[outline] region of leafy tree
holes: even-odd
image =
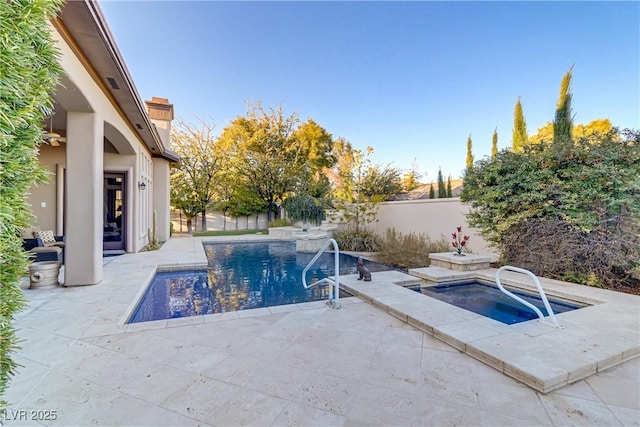
[[[63,2],[56,0],[27,2],[7,1],[0,2],[0,135],[0,412],[7,404],[3,397],[11,376],[15,375],[19,366],[11,357],[18,343],[13,324],[14,317],[24,306],[25,300],[18,283],[28,264],[28,255],[23,251],[20,231],[32,223],[33,217],[25,198],[34,183],[44,183],[47,174],[38,166],[38,148],[43,139],[42,123],[51,112],[53,105],[51,95],[55,89],[62,70],[58,62],[59,53],[49,31],[49,21],[58,11]]]
[[[514,126],[512,136],[512,145],[513,151],[518,152],[522,152],[527,145],[528,147],[528,136],[520,98],[519,98],[515,106],[514,111]]]
[[[553,128],[554,142],[560,144],[569,143],[572,137],[573,121],[571,113],[571,101],[572,95],[570,91],[570,82],[571,82],[573,66],[572,65],[563,78],[561,83],[559,99],[557,103]]]
[[[471,134],[468,136],[467,143],[466,165],[467,170],[468,169],[473,167],[474,157],[472,153],[472,143]]]
[[[305,122],[300,124],[293,134],[292,138],[300,147],[303,162],[301,166],[301,175],[296,193],[299,194],[308,194],[315,198],[320,199],[324,198],[330,191],[330,183],[326,175],[325,171],[333,167],[337,161],[337,154],[334,150],[334,142],[331,134],[310,118]]]
[[[449,198],[453,197],[452,192],[451,175],[449,174],[447,182],[447,186],[446,193],[447,198]]]
[[[214,134],[215,125],[201,121],[200,126],[193,125],[180,119],[177,125],[172,130],[172,148],[181,158],[179,165],[173,169],[171,176],[172,194],[172,204],[183,212],[187,218],[188,229],[191,230],[190,224],[193,217],[202,212],[202,230],[206,232],[206,213],[208,205],[217,198],[219,191],[217,178],[222,168],[226,166],[222,164],[222,156],[216,146],[218,140]]]
[[[492,139],[491,156],[492,160],[496,158],[498,154],[498,144],[497,146],[498,140],[498,138],[497,127],[494,131]]]
[[[239,116],[228,126],[224,129],[220,137],[222,144],[236,159],[234,166],[238,178],[242,179],[247,188],[259,196],[268,205],[268,219],[270,222],[277,201],[282,201],[286,193],[299,187],[302,178],[304,175],[305,153],[294,134],[295,127],[299,121],[297,115],[285,116],[282,108],[265,110],[259,103],[255,105],[250,105],[246,117]]]
[[[340,184],[334,191],[334,205],[345,221],[354,223],[356,235],[363,232],[362,226],[372,222],[376,219],[378,204],[385,199],[367,184],[367,179],[374,174],[369,171],[373,167],[369,157],[373,152],[373,147],[367,147],[366,151],[351,149],[348,156],[344,156],[338,164],[341,169],[337,172],[341,179]]]
[[[613,130],[613,126],[611,122],[608,118],[603,119],[596,119],[592,121],[585,125],[579,124],[573,127],[572,134],[572,139],[585,138],[597,138],[597,135],[605,135],[610,134]]]
[[[366,169],[366,171],[362,181],[361,191],[364,196],[369,198],[377,196],[384,200],[389,200],[394,196],[402,192],[402,184],[399,171],[389,165],[383,167],[380,165],[372,165]]]
[[[435,193],[433,185],[433,183],[431,183],[430,186],[429,195],[429,199],[434,199],[435,197]]]
[[[333,150],[333,139],[332,135],[319,125],[313,119],[308,119],[307,121],[299,125],[292,135],[299,145],[307,164],[311,166],[313,171],[319,171],[326,167],[331,168],[336,162],[336,154]]]
[[[415,157],[412,163],[411,169],[404,174],[402,178],[402,190],[406,192],[410,191],[416,188],[420,185],[419,180],[423,177],[418,171],[417,159],[416,161]]]
[[[245,185],[243,181],[232,181],[230,186],[225,185],[219,200],[212,205],[214,209],[223,211],[224,215],[223,220],[223,227],[226,228],[226,214],[228,213],[234,217],[255,215],[255,228],[258,228],[258,214],[267,211],[268,207],[265,201],[260,198]],[[232,173],[226,176],[234,177]]]
[[[187,222],[187,227],[188,233],[192,233],[193,229],[193,220],[198,214],[202,212],[202,204],[197,192],[193,188],[190,184],[183,171],[180,171],[172,173],[171,178],[170,197],[172,206],[180,210],[185,217]]]
[[[437,178],[438,192],[438,198],[446,198],[446,189],[441,169],[439,169]]]
[[[354,155],[354,150],[349,142],[342,138],[338,138],[334,143],[333,150],[336,154],[337,161],[333,168],[324,171],[330,182],[332,190],[332,195],[334,199],[345,200],[351,200],[354,189],[353,186],[354,182],[352,174],[355,160]]]
[[[530,144],[551,143],[553,140],[553,123],[549,121],[544,125],[537,130],[536,134],[532,135],[529,140]]]
[[[613,126],[611,122],[608,118],[603,119],[596,119],[586,124],[579,124],[572,127],[572,140],[583,138],[598,140],[598,135],[602,136],[609,134],[613,131]],[[530,137],[530,144],[536,144],[543,143],[550,144],[553,140],[554,130],[554,126],[552,122],[548,121],[545,125],[539,128],[536,133]]]

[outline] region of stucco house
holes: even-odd
[[[169,187],[170,163],[178,161],[178,156],[169,150],[173,105],[164,97],[142,102],[98,4],[91,0],[67,1],[57,17],[51,20],[51,33],[61,52],[61,64],[65,73],[54,95],[54,113],[43,125],[48,133],[47,142],[40,147],[39,163],[51,173],[50,183],[33,187],[29,199],[35,217],[34,228],[54,231],[56,235],[64,235],[66,240],[64,286],[70,286],[98,284],[103,278],[103,253],[139,252],[148,242],[148,230],[151,226],[154,210],[157,215],[157,238],[165,241],[169,236]]]

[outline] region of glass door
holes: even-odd
[[[104,206],[103,229],[103,251],[125,251],[126,246],[125,237],[126,220],[125,215],[126,211],[125,206],[125,173],[104,173]]]

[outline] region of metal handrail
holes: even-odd
[[[546,310],[554,326],[558,328],[563,328],[558,322],[550,305],[540,282],[537,277],[531,272],[525,269],[512,266],[504,266],[499,268],[496,274],[496,281],[497,285],[502,292],[528,307],[534,311],[538,315],[539,319],[544,320],[544,316],[540,310],[537,307],[507,290],[503,287],[500,281],[500,274],[504,271],[513,271],[526,274],[533,280],[537,288]]]
[[[339,300],[339,250],[338,243],[333,239],[328,239],[311,261],[307,264],[302,273],[302,280],[304,288],[307,289],[311,287],[325,283],[329,283],[329,299],[326,303],[338,310],[341,306]],[[306,274],[310,268],[319,258],[324,252],[331,243],[334,249],[334,261],[335,281],[327,277],[311,284],[307,284],[306,279]]]

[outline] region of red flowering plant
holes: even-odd
[[[465,250],[465,248],[469,239],[469,236],[463,235],[461,226],[456,227],[457,232],[452,233],[452,245],[456,251],[456,255],[462,256],[466,255],[463,253]]]

